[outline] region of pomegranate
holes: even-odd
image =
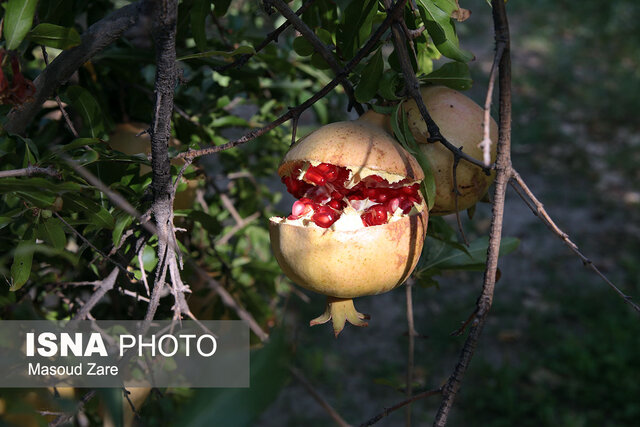
[[[483,139],[483,126],[484,110],[472,100],[458,91],[442,86],[428,86],[421,89],[422,98],[432,118],[439,128],[442,135],[452,144],[457,147],[462,147],[463,152],[481,161],[484,155],[478,145]],[[436,196],[430,214],[435,215],[445,215],[457,212],[453,180],[453,154],[440,143],[429,143],[427,128],[414,100],[412,99],[405,102],[403,107],[408,119],[409,129],[430,162],[434,176],[436,187]],[[456,171],[458,197],[457,206],[459,211],[470,208],[483,198],[495,177],[495,170],[488,177],[480,167],[463,160],[458,163]],[[498,131],[497,123],[492,118],[490,123],[491,159],[495,163]]]
[[[270,218],[270,234],[272,247],[277,260],[283,271],[289,278],[302,287],[329,296],[325,313],[309,323],[313,326],[332,320],[335,336],[339,334],[347,321],[357,326],[367,326],[364,315],[356,311],[352,298],[386,292],[402,284],[413,270],[420,256],[427,227],[428,212],[420,191],[420,182],[425,177],[416,160],[380,127],[361,119],[355,121],[334,123],[322,127],[293,145],[282,161],[278,171],[289,192],[298,199],[293,205],[290,216]]]

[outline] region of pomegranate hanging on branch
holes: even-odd
[[[380,294],[391,290],[403,283],[414,269],[421,253],[428,222],[428,210],[419,188],[424,175],[418,162],[378,125],[369,121],[364,117],[355,121],[334,123],[322,127],[293,145],[282,161],[278,171],[289,192],[297,199],[289,216],[270,218],[270,234],[273,251],[284,273],[297,284],[307,289],[326,295],[328,299],[326,312],[310,322],[311,326],[332,321],[335,335],[339,335],[347,321],[357,326],[367,326],[366,316],[356,311],[352,299],[360,296]]]

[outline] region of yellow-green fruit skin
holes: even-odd
[[[429,86],[421,89],[422,98],[432,118],[439,128],[442,135],[452,144],[457,147],[462,147],[463,152],[481,161],[484,154],[478,145],[483,139],[483,126],[484,110],[472,100],[458,91],[442,86]],[[428,135],[427,128],[414,100],[404,102],[404,110],[407,114],[409,129],[432,166],[436,187],[436,194],[434,205],[430,211],[430,215],[448,215],[456,212],[455,196],[453,182],[453,153],[441,144],[427,142]],[[458,211],[470,208],[483,198],[495,177],[495,170],[488,176],[477,166],[461,159],[457,167]],[[497,123],[492,118],[490,122],[491,154],[491,161],[495,163],[498,132]]]
[[[303,226],[284,223],[273,217],[270,221],[270,239],[274,254],[284,273],[299,286],[318,293],[337,298],[352,298],[383,293],[391,290],[403,283],[416,266],[422,250],[428,223],[428,212],[423,200],[418,210],[393,222],[350,231],[326,229],[314,226]],[[419,181],[425,177],[416,160],[398,144],[394,138],[380,127],[362,120],[349,122],[339,122],[324,126],[294,145],[284,158],[278,172],[282,177],[290,174],[294,166],[303,161],[325,162],[346,167],[355,172],[365,168],[378,171],[379,175],[392,174]]]
[[[405,217],[398,221],[378,226],[368,227],[352,231],[334,231],[317,227],[306,227],[270,222],[270,233],[272,248],[276,258],[284,273],[297,284],[309,290],[330,296],[341,298],[352,298],[383,293],[391,290],[403,283],[415,267],[420,256],[426,232],[428,220],[428,212],[424,208],[421,213]]]

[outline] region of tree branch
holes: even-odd
[[[472,358],[492,303],[495,284],[501,237],[506,187],[512,172],[510,154],[511,130],[511,72],[509,31],[505,7],[503,0],[492,0],[494,26],[496,46],[503,45],[504,49],[499,65],[500,74],[499,79],[499,102],[500,100],[498,150],[496,166],[497,173],[495,190],[493,199],[492,220],[483,288],[477,302],[476,316],[472,324],[457,363],[443,390],[443,398],[434,422],[434,426],[441,427],[446,425],[451,407],[458,392],[463,378]],[[495,49],[497,54],[500,49]]]
[[[434,395],[440,394],[442,391],[442,387],[437,389],[429,390],[415,395],[384,410],[384,411],[365,422],[360,425],[360,427],[365,427],[370,426],[376,423],[383,418],[387,416],[398,409],[415,401],[421,399]]]
[[[414,99],[421,115],[426,124],[428,133],[428,142],[433,143],[438,142],[442,144],[455,155],[481,168],[488,175],[492,167],[485,166],[484,163],[465,153],[460,149],[449,142],[440,132],[439,128],[430,115],[422,99],[420,92],[420,84],[414,72],[409,57],[409,53],[404,42],[405,36],[402,24],[403,20],[402,16],[398,16],[392,26],[392,31],[394,47],[397,57],[402,69],[405,81],[405,88],[410,97]],[[388,11],[391,4],[391,0],[385,0],[385,5]]]
[[[263,49],[270,43],[277,40],[280,34],[289,27],[291,23],[287,20],[275,30],[269,33],[265,39],[256,47],[254,49],[256,53],[239,55],[233,62],[214,68],[217,72],[222,72],[235,67],[241,67],[247,63],[250,58]],[[302,5],[295,13],[298,17],[316,0],[306,0]]]
[[[338,426],[343,427],[349,427],[349,425],[325,399],[319,394],[308,380],[304,376],[300,370],[290,365],[289,369],[290,371],[309,393],[326,411],[329,415],[335,422]]]
[[[62,179],[61,173],[52,167],[44,168],[30,165],[25,168],[10,170],[0,171],[0,178],[14,177],[25,176],[32,176],[42,174],[51,176],[58,179]]]
[[[297,14],[293,12],[283,0],[268,0],[272,5],[292,24],[322,57],[327,63],[339,78],[342,67],[332,53],[316,35]],[[360,115],[364,114],[364,108],[355,99],[354,90],[346,75],[342,75],[341,83],[349,99],[349,110],[352,105]]]
[[[162,287],[164,286],[167,270],[174,279],[174,263],[177,267],[176,253],[171,244],[175,239],[173,224],[173,190],[170,161],[168,151],[168,144],[170,136],[174,92],[177,81],[175,40],[178,8],[176,0],[162,0],[155,3],[152,15],[153,26],[152,33],[156,47],[155,109],[153,123],[151,127],[151,151],[153,203],[151,207],[156,225],[158,240],[157,251],[159,262],[157,268],[151,298],[141,331],[146,331],[158,307]]]
[[[529,207],[535,215],[539,217],[543,223],[567,245],[581,260],[584,266],[591,269],[600,277],[627,303],[636,311],[640,313],[640,306],[633,302],[631,297],[625,294],[598,269],[596,265],[579,250],[577,245],[570,239],[568,235],[558,227],[546,211],[542,203],[536,197],[526,184],[517,171],[513,169],[510,183],[522,199]]]
[[[94,56],[116,40],[130,27],[136,22],[141,7],[145,0],[141,0],[135,3],[125,6],[92,25],[83,33],[80,45],[63,52],[52,61],[50,65],[46,67],[34,81],[36,91],[32,101],[23,104],[18,108],[14,108],[9,114],[3,129],[8,133],[23,134],[26,128],[38,112],[45,100],[51,97],[59,86],[67,82],[74,72]]]
[[[222,145],[209,147],[197,150],[190,150],[179,154],[177,158],[193,158],[215,153],[232,148],[250,141],[260,136],[293,118],[300,115],[304,111],[325,96],[339,84],[341,78],[348,75],[356,66],[372,49],[378,41],[390,26],[396,16],[403,8],[407,0],[398,0],[388,12],[387,16],[367,42],[346,65],[335,78],[324,87],[305,102],[289,110],[272,122],[260,128],[252,130],[240,138],[228,142]]]

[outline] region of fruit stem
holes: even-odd
[[[343,329],[347,321],[355,326],[364,327],[368,326],[368,324],[365,320],[369,319],[369,316],[358,312],[355,308],[352,299],[337,298],[329,296],[327,299],[326,311],[318,317],[310,321],[310,326],[313,326],[326,323],[330,320],[332,320],[333,327],[335,336],[337,337]]]

